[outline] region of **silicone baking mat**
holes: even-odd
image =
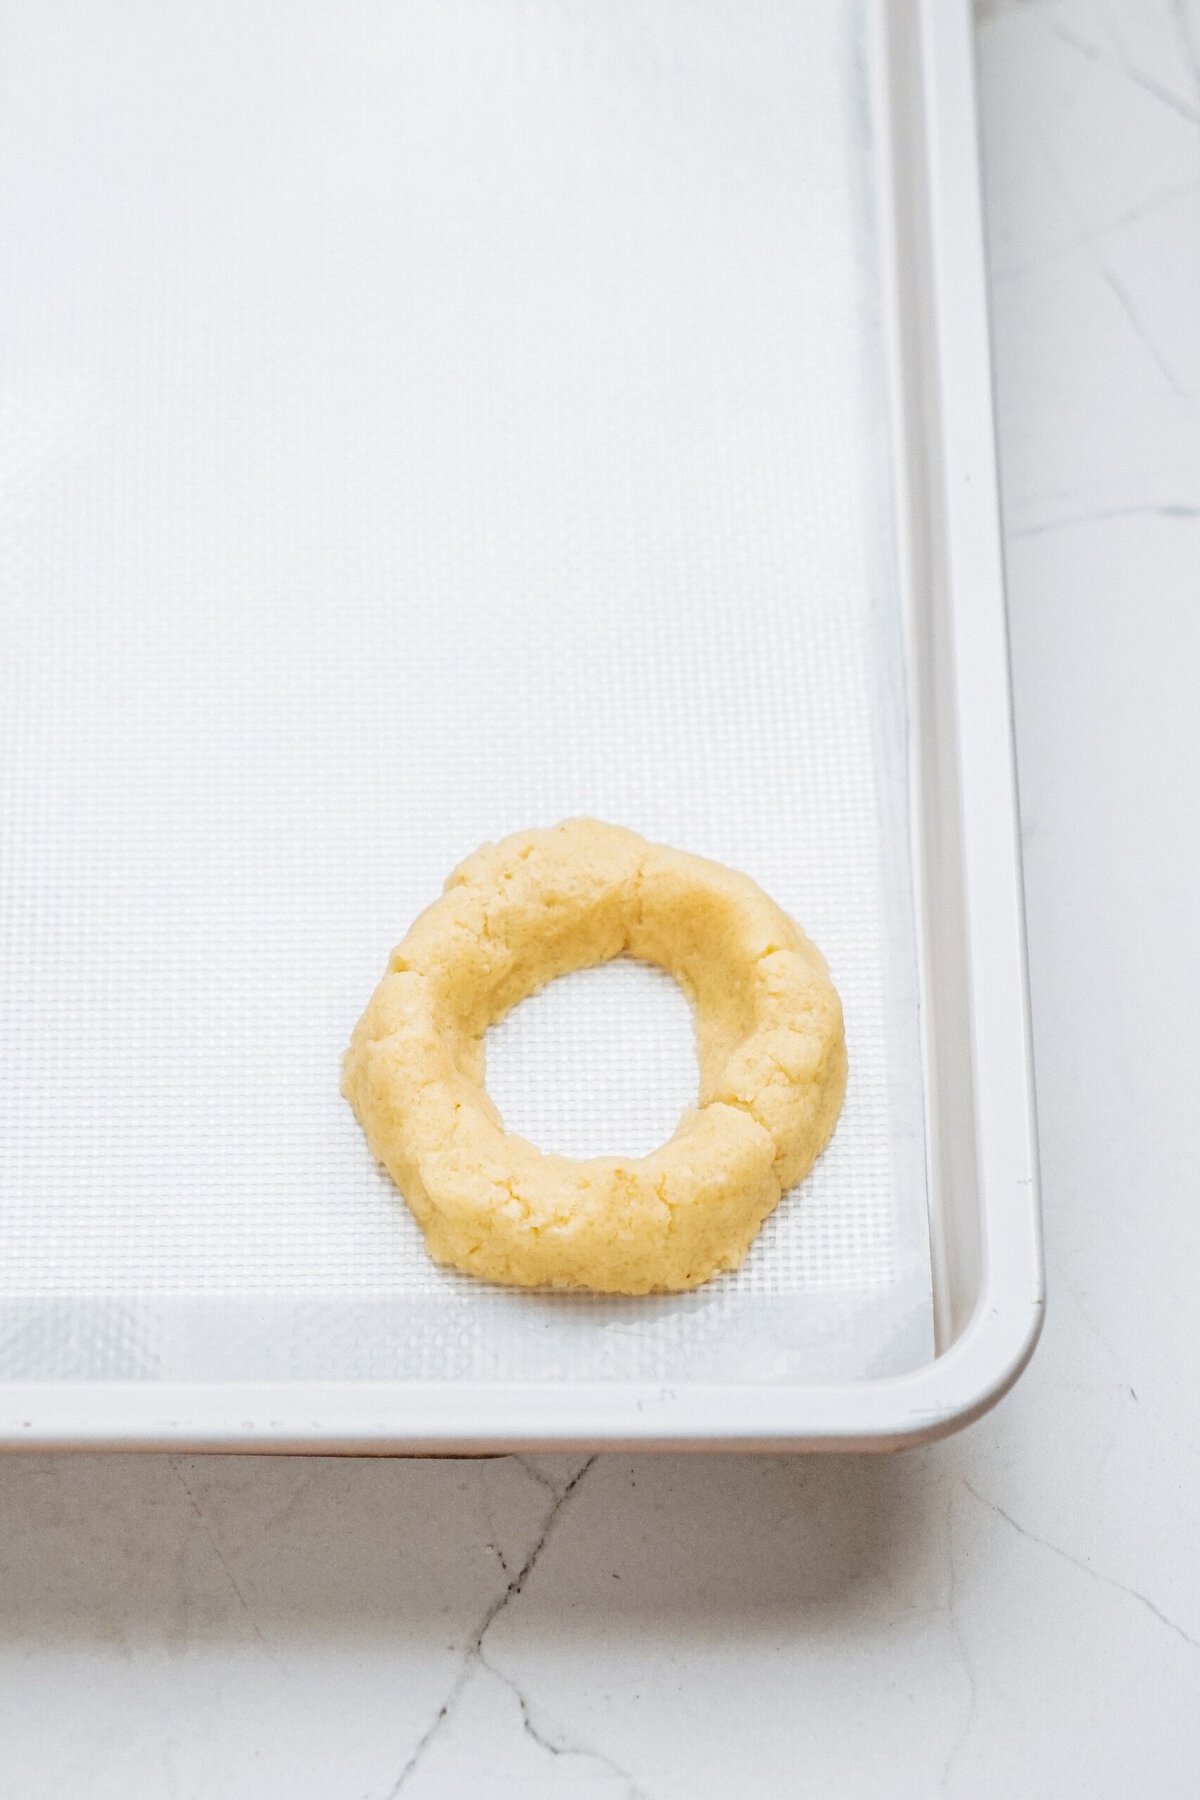
[[[2,795],[0,1375],[793,1380],[909,1368],[929,1358],[932,1337],[907,819],[903,647],[894,566],[863,6],[727,0],[430,0],[410,5],[27,8],[11,21],[0,121],[5,183]],[[437,1270],[337,1092],[340,1050],[393,944],[458,859],[485,838],[587,812],[748,870],[824,947],[845,1004],[852,1073],[842,1125],[816,1173],[769,1221],[742,1272],[688,1296],[636,1301],[503,1293]],[[489,1045],[492,1088],[508,1121],[549,1149],[637,1153],[669,1133],[695,1085],[687,1010],[665,977],[618,965],[569,979],[518,1010]]]

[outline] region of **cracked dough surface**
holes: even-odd
[[[687,1289],[739,1264],[780,1194],[804,1177],[833,1132],[844,1092],[846,1065],[841,1006],[819,951],[754,882],[715,863],[650,843],[621,828],[582,818],[485,846],[450,875],[443,895],[412,924],[356,1027],[344,1061],[343,1087],[374,1153],[404,1194],[435,1260],[497,1283],[633,1294]],[[659,965],[675,977],[693,1005],[699,1068],[699,1096],[670,1139],[647,1157],[573,1159],[543,1153],[505,1128],[483,1085],[485,1031],[516,1004],[556,976],[623,955]]]

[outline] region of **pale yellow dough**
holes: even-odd
[[[758,1229],[785,1191],[805,1175],[833,1132],[847,1075],[841,1007],[821,955],[792,921],[748,878],[696,857],[650,844],[630,831],[582,818],[483,847],[450,877],[443,895],[412,924],[354,1032],[344,1062],[343,1087],[375,1154],[405,1196],[435,1260],[497,1283],[633,1294],[687,1289],[741,1264]],[[545,1154],[505,1129],[483,1086],[483,1036],[489,1026],[551,978],[624,955],[660,965],[677,979],[694,1006],[700,1079],[698,1105],[684,1114],[673,1137],[647,1157],[577,1160]]]

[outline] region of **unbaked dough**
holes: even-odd
[[[784,1191],[803,1178],[832,1133],[842,1103],[846,1066],[841,1006],[819,951],[754,882],[717,864],[646,842],[629,830],[582,818],[483,847],[450,876],[443,895],[412,924],[358,1023],[344,1060],[343,1087],[373,1151],[405,1196],[435,1260],[497,1283],[631,1294],[688,1289],[741,1263],[757,1231]],[[484,1033],[517,1003],[556,976],[623,955],[659,965],[676,978],[694,1007],[699,1071],[698,1106],[685,1112],[673,1137],[647,1157],[577,1160],[543,1153],[505,1128],[484,1087]]]

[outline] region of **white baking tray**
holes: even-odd
[[[990,393],[969,7],[961,1],[472,6],[426,4],[376,12],[284,6],[156,21],[39,9],[18,47],[22,104],[8,120],[10,462],[3,822],[0,1438],[7,1446],[466,1452],[539,1447],[888,1448],[927,1440],[979,1416],[1017,1376],[1035,1343],[1042,1305],[1019,867]],[[436,1270],[336,1093],[338,1052],[393,942],[451,865],[483,837],[588,811],[748,869],[826,949],[846,1007],[852,1081],[834,1146],[768,1224],[743,1270],[694,1294],[638,1302],[506,1293]],[[519,1010],[489,1045],[490,1084],[510,1125],[567,1152],[650,1148],[689,1095],[687,1028],[650,972],[623,967],[576,978]]]

